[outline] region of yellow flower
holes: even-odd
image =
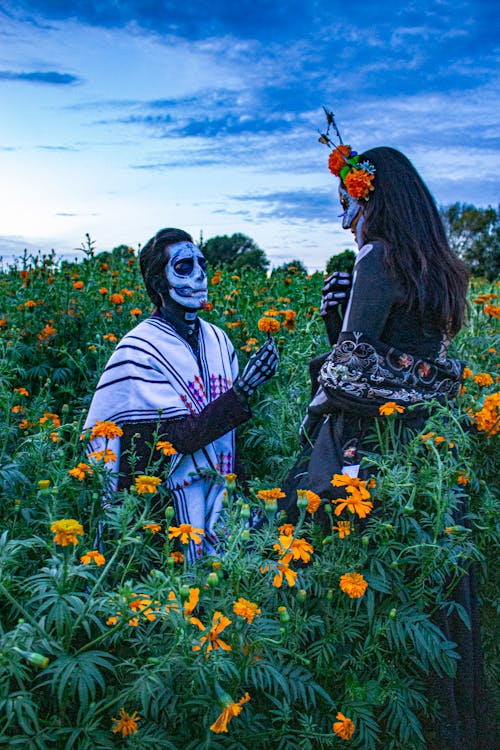
[[[134,479],[136,492],[142,494],[152,494],[156,493],[158,485],[161,484],[162,480],[156,476],[139,475]]]
[[[107,439],[111,439],[117,437],[121,437],[123,434],[123,430],[117,425],[111,421],[104,421],[96,420],[96,425],[92,428],[90,438],[91,440],[97,437],[103,437]]]
[[[336,716],[337,721],[333,725],[333,729],[334,733],[338,735],[341,739],[346,740],[350,740],[354,732],[355,726],[351,719],[347,718],[339,711]]]
[[[152,601],[149,597],[145,597],[144,595],[140,594],[137,598],[129,602],[129,608],[133,611],[143,615],[147,619],[150,621],[154,621],[156,618],[156,614],[151,607]],[[139,618],[133,618],[133,621],[129,621],[129,625],[137,626],[137,622],[135,621]]]
[[[177,452],[173,446],[169,441],[159,441],[156,445],[156,450],[161,450],[164,456],[170,456],[176,454]]]
[[[472,370],[467,366],[465,366],[463,371],[462,376],[463,379],[472,378],[473,374]]]
[[[121,733],[122,737],[125,737],[131,734],[137,734],[138,730],[138,722],[142,719],[135,710],[131,716],[121,707],[119,714],[120,719],[112,718],[112,721],[116,723],[112,730],[113,734]]]
[[[334,526],[333,529],[338,531],[339,538],[342,539],[345,537],[350,535],[351,531],[350,525],[350,521],[346,520],[339,520],[337,526]]]
[[[105,564],[105,559],[103,555],[97,550],[91,550],[86,553],[80,557],[80,562],[88,566],[92,561],[98,566]]]
[[[278,499],[285,497],[285,493],[279,488],[273,488],[268,490],[261,490],[256,493],[258,498],[262,500],[266,503],[273,504]]]
[[[83,481],[87,475],[92,477],[93,471],[90,466],[84,463],[79,463],[77,466],[69,470],[68,469],[68,474],[74,477],[79,481]]]
[[[48,489],[52,481],[44,479],[46,480],[39,480],[38,483],[39,488],[42,490]]]
[[[228,732],[227,726],[229,722],[234,716],[238,716],[242,710],[242,705],[250,700],[250,696],[247,691],[244,696],[237,702],[232,702],[231,696],[227,696],[227,700],[223,704],[223,710],[214,723],[210,726],[210,730],[216,733]]]
[[[389,416],[395,413],[403,413],[405,409],[403,406],[399,405],[393,401],[389,401],[379,406],[379,414],[382,416]]]
[[[193,527],[191,524],[180,524],[178,527],[170,526],[168,530],[169,532],[169,539],[180,537],[181,544],[189,544],[190,539],[196,544],[200,544],[202,536],[205,536],[205,533],[202,529]]]
[[[254,603],[240,596],[233,604],[233,609],[234,613],[242,617],[250,624],[252,623],[255,616],[261,614],[261,610],[256,603]]]
[[[289,562],[281,561],[277,563],[277,571],[274,577],[272,585],[279,589],[282,585],[284,579],[287,583],[291,587],[295,585],[297,574],[296,572],[289,568]],[[265,565],[260,567],[260,573],[265,574],[269,569],[269,565],[266,563]]]
[[[302,490],[298,489],[297,492],[298,498],[303,498],[307,499],[307,504],[306,511],[311,514],[315,513],[321,505],[321,498],[315,493],[309,490]]]
[[[84,531],[82,525],[74,519],[62,519],[51,523],[50,530],[55,534],[54,538],[54,542],[62,546],[67,546],[70,544],[78,545],[78,541],[77,537],[83,535]]]
[[[207,642],[206,657],[211,650],[216,650],[220,649],[225,651],[229,651],[233,648],[219,637],[220,634],[232,621],[217,610],[212,617],[212,624],[209,633],[200,637],[200,644],[192,646],[192,650],[196,651],[201,649],[205,642]],[[192,618],[189,619],[191,623],[196,625],[201,630],[206,631],[206,629],[198,618]]]
[[[496,435],[500,430],[500,391],[487,396],[484,400],[483,405],[481,410],[470,416],[475,420],[478,431],[484,431],[489,436]]]
[[[160,524],[154,523],[147,523],[142,526],[143,531],[144,530],[149,530],[152,535],[156,534],[157,532],[161,531],[162,528]]]
[[[368,586],[368,585],[362,574],[354,572],[352,573],[346,573],[341,576],[339,584],[342,591],[347,594],[351,598],[360,598],[365,592]]]

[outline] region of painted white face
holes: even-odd
[[[342,227],[345,229],[351,229],[352,233],[354,234],[359,245],[361,234],[361,228],[363,221],[363,204],[359,201],[349,195],[341,183],[339,187],[339,197],[341,205],[343,209],[342,220]]]
[[[168,251],[170,257],[165,270],[169,290],[169,294],[172,299],[183,307],[195,310],[202,308],[207,303],[208,293],[206,266],[206,261],[200,249],[194,244],[190,242],[180,242],[169,246]]]

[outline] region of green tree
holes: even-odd
[[[269,265],[269,261],[266,256],[265,252],[261,249],[253,239],[241,233],[235,233],[230,236],[226,235],[216,236],[205,241],[200,246],[207,260],[208,264],[214,267],[224,267],[230,270],[238,271],[244,267],[248,267],[260,270],[265,271]]]
[[[499,210],[491,207],[485,208],[478,208],[473,205],[456,203],[440,209],[450,245],[454,251],[467,263],[472,274],[476,276],[484,276],[490,280],[496,278],[500,272],[500,220]]]
[[[291,273],[307,275],[308,272],[306,267],[302,261],[297,259],[291,260],[293,261],[288,261],[273,269],[273,271],[278,271],[286,273],[291,272]]]
[[[329,260],[326,267],[326,273],[329,275],[335,272],[345,272],[352,273],[354,266],[356,255],[354,251],[346,248],[343,252],[333,255]]]

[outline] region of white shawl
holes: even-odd
[[[214,325],[200,319],[198,360],[191,348],[170,323],[158,317],[152,317],[141,322],[119,342],[98,383],[83,430],[92,428],[99,421],[113,421],[119,425],[127,423],[150,422],[197,414],[208,404],[230,388],[238,373],[238,364],[234,348],[225,333]],[[205,531],[204,547],[208,552],[216,541],[214,527],[222,508],[223,484],[203,475],[203,471],[210,470],[225,474],[233,471],[235,440],[234,429],[191,455],[176,454],[172,457],[168,477],[161,477],[173,496],[177,523],[188,523]],[[107,464],[114,476],[113,488],[116,488],[120,451],[120,437],[109,440],[97,438],[91,441],[89,450],[98,451],[108,447],[117,455],[116,462]]]

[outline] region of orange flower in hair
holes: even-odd
[[[350,196],[356,199],[362,199],[367,197],[370,191],[374,190],[372,183],[375,176],[363,168],[349,171],[344,178],[344,183],[347,191]]]
[[[351,147],[348,145],[340,145],[335,148],[331,152],[329,157],[328,164],[329,169],[335,176],[339,176],[342,169],[346,166],[346,162],[344,156],[348,158],[351,153]]]

